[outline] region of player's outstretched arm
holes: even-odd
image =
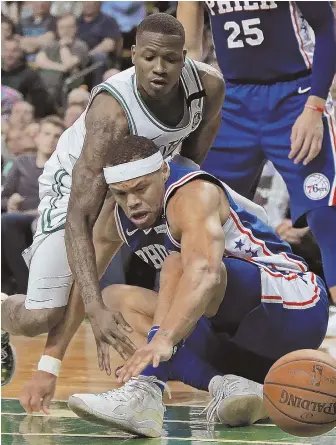
[[[221,190],[213,184],[202,180],[195,180],[179,189],[168,203],[167,216],[172,235],[181,242],[181,256],[183,272],[178,287],[177,292],[170,310],[162,323],[156,336],[163,336],[170,339],[174,345],[191,332],[202,315],[215,315],[224,295],[226,287],[226,274],[222,264],[222,259],[225,248],[225,241],[222,226],[229,216],[229,204]]]
[[[93,242],[93,227],[102,208],[107,191],[107,187],[103,173],[103,167],[107,165],[114,150],[118,143],[128,132],[128,126],[126,118],[122,109],[112,96],[102,93],[95,98],[86,116],[86,136],[82,153],[73,170],[72,188],[70,198],[65,233],[65,238],[69,263],[81,296],[95,336],[100,365],[110,343],[115,349],[120,341],[126,347],[135,348],[126,335],[122,334],[118,327],[128,328],[120,315],[113,313],[106,308],[102,299],[96,262],[96,254]]]
[[[203,2],[195,1],[179,1],[177,9],[177,18],[182,24],[185,30],[186,39],[185,43],[185,47],[187,51],[188,56],[196,60],[201,60],[202,54],[203,29],[204,27],[204,9]]]
[[[182,144],[181,155],[191,159],[198,164],[201,164],[205,159],[210,149],[220,127],[221,119],[221,110],[223,105],[225,94],[225,85],[223,77],[219,71],[209,65],[197,61],[196,65],[206,94],[202,120],[199,126],[188,137]]]

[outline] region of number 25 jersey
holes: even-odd
[[[226,80],[244,80],[254,83],[270,82],[279,78],[311,69],[314,47],[314,33],[300,11],[300,2],[276,1],[205,1],[209,15],[218,63]],[[321,2],[311,2],[316,4]]]

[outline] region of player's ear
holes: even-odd
[[[164,179],[164,182],[168,182],[167,181],[170,175],[170,168],[167,162],[164,162],[162,167],[162,171]]]
[[[186,55],[187,57],[187,51],[185,48],[183,51],[183,56],[184,62],[185,64]]]
[[[131,47],[131,55],[133,66],[135,63],[135,57],[136,47],[137,46],[133,45]]]

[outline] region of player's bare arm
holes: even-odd
[[[163,320],[155,336],[149,344],[137,350],[120,371],[118,377],[120,383],[140,374],[145,367],[151,363],[157,367],[161,361],[169,360],[173,353],[173,347],[182,339],[187,337],[194,328],[201,316],[214,316],[223,298],[226,287],[226,271],[222,263],[225,246],[224,233],[222,227],[229,215],[229,204],[223,192],[215,185],[202,180],[195,180],[181,188],[176,193],[170,200],[167,207],[167,217],[171,234],[181,245],[182,274],[177,286],[171,306]]]
[[[202,180],[195,180],[185,186],[180,188],[168,203],[167,212],[167,218],[172,235],[181,245],[181,256],[183,272],[173,304],[168,314],[162,323],[158,333],[166,335],[175,344],[190,333],[202,315],[214,315],[221,301],[218,301],[218,292],[220,286],[220,300],[224,294],[223,290],[222,259],[225,248],[224,232],[222,226],[229,217],[229,204],[223,192],[215,185]],[[217,308],[213,308],[213,302],[217,302]],[[209,307],[213,313],[209,314]]]
[[[196,62],[201,81],[206,94],[202,121],[195,131],[191,133],[183,143],[181,153],[184,156],[191,159],[200,165],[205,159],[209,150],[210,149],[220,127],[221,119],[221,111],[225,95],[225,85],[224,80],[220,72],[209,65],[200,62]]]
[[[177,18],[182,24],[184,28],[186,40],[185,41],[185,47],[187,51],[188,56],[196,60],[201,60],[202,52],[202,46],[204,22],[204,9],[203,2],[195,1],[179,1],[177,9]]]
[[[119,104],[109,95],[102,93],[95,98],[88,112],[86,119],[86,136],[82,153],[73,170],[73,179],[65,231],[65,238],[69,263],[80,293],[96,339],[99,365],[103,368],[103,361],[108,352],[109,344],[115,347],[122,342],[124,348],[135,348],[128,338],[118,328],[126,326],[120,314],[114,314],[109,311],[104,304],[100,290],[95,251],[93,243],[93,228],[102,207],[107,191],[107,187],[103,173],[103,167],[108,164],[113,148],[118,141],[128,133],[128,126],[126,118]]]

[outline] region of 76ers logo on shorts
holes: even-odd
[[[330,190],[330,183],[328,179],[325,175],[319,173],[315,173],[310,175],[305,179],[304,184],[304,192],[306,196],[310,199],[315,200],[320,200],[326,197]]]

